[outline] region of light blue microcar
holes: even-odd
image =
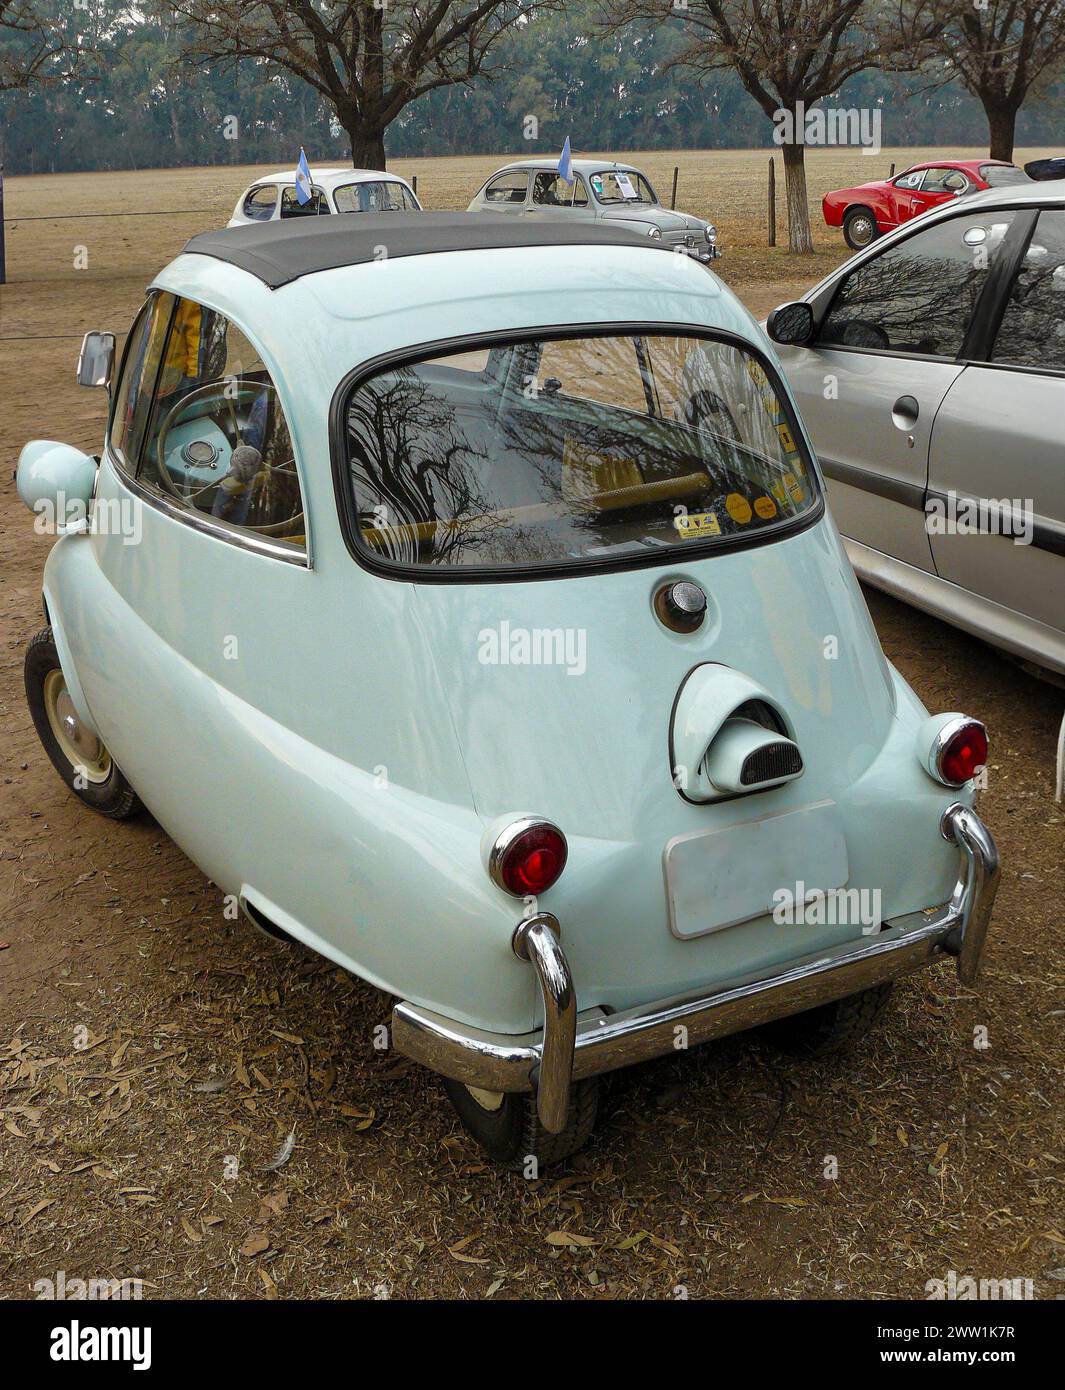
[[[816,460],[768,340],[707,268],[622,228],[462,214],[367,214],[201,234],[155,280],[117,358],[110,334],[87,335],[78,379],[110,388],[110,418],[100,461],[52,441],[27,444],[18,465],[19,494],[61,533],[43,572],[46,627],[28,644],[28,703],[46,753],[87,805],[118,819],[146,806],[198,866],[265,931],[300,941],[393,996],[392,1047],[441,1073],[463,1123],[494,1159],[527,1171],[573,1152],[592,1132],[602,1074],[759,1024],[803,1051],[836,1046],[873,1023],[896,977],[952,955],[964,983],[975,979],[998,878],[996,847],[971,805],[988,746],[982,725],[955,712],[931,716],[884,657],[825,501]]]

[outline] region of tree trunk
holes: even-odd
[[[988,123],[990,136],[990,159],[1013,162],[1017,110],[1004,105],[995,104],[985,98],[983,102]]]
[[[384,131],[369,129],[364,124],[357,129],[348,132],[349,136],[353,163],[354,167],[383,171],[387,168],[384,143]]]
[[[804,157],[805,148],[803,144],[784,143],[782,150],[785,178],[789,236],[789,252],[812,255],[814,249],[810,224]]]

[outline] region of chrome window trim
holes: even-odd
[[[309,546],[299,550],[253,533],[238,530],[205,513],[182,507],[159,491],[131,476],[123,467],[114,454],[108,440],[105,453],[107,460],[120,483],[139,499],[156,510],[204,534],[263,556],[292,564],[309,571],[314,569]]]

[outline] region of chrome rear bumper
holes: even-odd
[[[540,985],[545,1021],[544,1030],[522,1035],[496,1034],[461,1025],[428,1010],[400,1002],[392,1015],[393,1046],[401,1053],[453,1079],[493,1092],[536,1092],[540,1121],[553,1133],[564,1128],[570,1082],[660,1056],[830,1002],[912,972],[946,955],[956,956],[959,980],[971,985],[978,973],[999,874],[998,854],[990,834],[975,812],[957,802],[944,812],[941,828],[945,838],[959,845],[961,874],[949,904],[886,921],[880,933],[802,958],[778,973],[735,981],[709,994],[669,999],[608,1015],[597,1009],[577,1017],[573,982],[554,918],[545,913],[520,923],[515,933],[514,951],[533,965]]]

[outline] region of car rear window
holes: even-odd
[[[707,337],[625,333],[458,345],[451,353],[388,367],[352,386],[343,413],[344,498],[357,548],[368,560],[388,566],[458,573],[639,562],[755,540],[791,527],[820,505],[815,480],[794,420],[766,362],[736,341]]]
[[[983,165],[980,170],[981,178],[991,187],[1009,186],[1026,183],[1032,181],[1023,170],[1015,166]]]

